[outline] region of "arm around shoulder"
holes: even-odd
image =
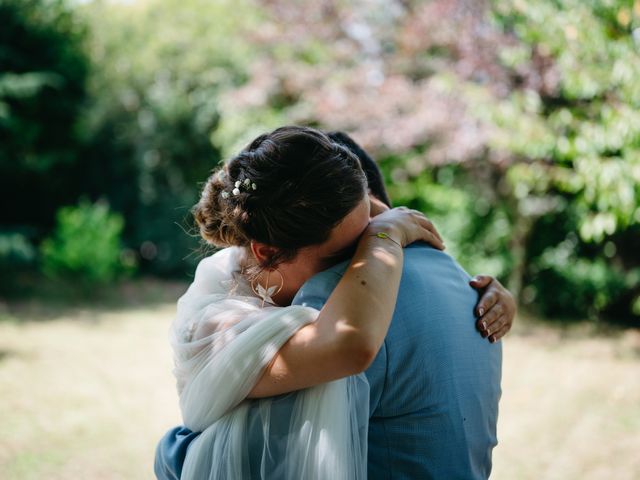
[[[359,373],[367,369],[375,358],[385,338],[395,306],[403,265],[403,246],[418,240],[426,241],[439,248],[444,248],[433,226],[421,213],[403,208],[386,211],[373,219],[360,238],[356,252],[347,270],[319,314],[315,323],[302,328],[291,337],[279,351],[251,392],[249,397],[271,396],[309,387]]]

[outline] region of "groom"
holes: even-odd
[[[366,373],[370,386],[368,449],[368,479],[487,479],[491,470],[491,452],[497,442],[496,431],[501,373],[501,345],[494,343],[509,329],[515,313],[515,304],[509,293],[496,281],[486,277],[472,282],[483,294],[477,306],[477,294],[469,285],[469,277],[453,259],[442,252],[421,244],[409,246],[405,251],[403,274],[393,318],[382,348]],[[177,426],[162,438],[156,452],[155,471],[158,479],[179,479],[188,446],[199,434]],[[321,309],[347,266],[344,262],[311,278],[297,294],[293,302]],[[331,139],[346,146],[358,156],[366,174],[371,192],[379,201],[374,202],[380,209],[388,208],[389,202],[377,165],[349,136],[333,132]],[[288,422],[285,409],[281,422]],[[476,322],[474,307],[481,317]]]

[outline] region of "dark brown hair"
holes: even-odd
[[[218,247],[247,246],[254,240],[277,248],[279,253],[261,267],[268,268],[294,257],[298,249],[325,241],[333,228],[353,210],[363,198],[366,190],[366,180],[357,158],[349,149],[333,141],[321,131],[306,127],[286,126],[260,136],[222,167],[214,170],[204,186],[200,200],[192,209],[203,239]]]
[[[372,195],[391,208],[391,202],[384,183],[382,172],[376,163],[366,151],[352,138],[346,133],[341,131],[325,132],[331,140],[346,147],[356,155],[365,174],[367,181],[368,187]]]

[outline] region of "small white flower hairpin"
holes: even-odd
[[[241,193],[241,189],[252,190],[254,191],[257,190],[257,185],[253,182],[252,182],[250,178],[245,178],[242,182],[238,180],[234,182],[234,187],[231,192],[235,197]],[[221,194],[223,198],[227,199],[230,195],[228,191],[223,191]]]

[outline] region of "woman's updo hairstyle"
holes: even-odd
[[[222,167],[214,170],[204,186],[199,202],[192,209],[203,239],[218,247],[247,246],[254,240],[277,248],[279,253],[260,267],[269,268],[294,257],[298,249],[325,241],[333,228],[359,204],[366,192],[366,179],[356,156],[345,147],[334,142],[322,132],[307,127],[285,126],[260,136]]]

